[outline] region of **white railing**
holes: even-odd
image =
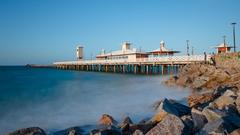
[[[193,55],[189,56],[168,56],[144,58],[139,58],[135,60],[122,59],[118,59],[100,60],[86,60],[80,61],[82,60],[77,61],[73,61],[57,62],[56,62],[52,64],[59,65],[76,65],[93,64],[115,64],[119,63],[120,64],[124,63],[145,62],[198,62],[205,61],[205,56],[203,55]],[[206,61],[209,61],[211,57],[211,55],[207,55],[206,57]]]
[[[139,62],[143,61],[144,62],[196,62],[205,61],[205,56],[203,55],[192,55],[190,56],[168,56],[160,57],[162,56],[157,57],[153,57],[141,59],[138,59]],[[209,61],[211,57],[211,55],[207,55],[206,57],[206,61]]]

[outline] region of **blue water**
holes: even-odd
[[[140,121],[143,118],[151,116],[153,113],[152,104],[157,101],[163,99],[164,97],[179,100],[181,100],[189,94],[189,90],[180,88],[168,87],[161,82],[169,76],[153,75],[135,75],[117,74],[105,73],[89,72],[71,71],[51,69],[18,67],[0,67],[0,134],[5,134],[11,131],[21,128],[33,126],[39,126],[48,132],[52,132],[74,126],[78,126],[90,124],[97,124],[101,115],[105,113],[112,115],[115,119],[119,121],[125,116],[129,116],[136,122]]]

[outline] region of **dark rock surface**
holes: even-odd
[[[202,112],[194,108],[193,107],[191,113],[194,125],[194,131],[198,131],[199,130],[208,122],[206,118]]]
[[[44,132],[45,131],[38,127],[28,127],[30,128],[26,128],[20,129],[6,135],[46,135],[46,133]]]
[[[168,114],[172,114],[180,117],[184,115],[190,114],[191,113],[191,109],[190,108],[186,106],[176,102],[177,101],[165,99],[164,100],[160,102],[158,106],[154,105],[156,106],[156,110],[157,112],[151,120],[153,122],[159,122]]]

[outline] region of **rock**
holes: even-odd
[[[155,122],[160,122],[166,115],[170,113],[171,114],[173,114],[177,116],[181,116],[185,115],[190,114],[190,108],[184,105],[178,103],[172,100],[164,99],[159,105],[156,110],[157,112],[154,116],[150,121]]]
[[[124,120],[122,122],[122,123],[133,124],[132,119],[131,121],[130,117],[128,117],[124,118]]]
[[[73,127],[63,130],[53,133],[53,135],[82,135],[84,131],[79,127]]]
[[[91,131],[90,134],[91,135],[122,135],[122,132],[119,130],[121,129],[119,129],[114,126],[107,126],[107,127],[100,129],[96,129]]]
[[[207,107],[205,108],[204,108],[202,112],[205,117],[207,118],[208,122],[215,121],[221,118],[225,115],[225,113],[219,110],[215,109],[211,109]]]
[[[116,125],[117,123],[118,122],[114,120],[113,117],[107,114],[103,114],[99,121],[100,124],[105,125]]]
[[[140,124],[145,124],[151,120],[151,118],[145,118],[141,120],[137,123]]]
[[[180,76],[176,82],[176,84],[182,86],[186,87],[190,82],[191,84],[191,82],[190,78],[185,76],[181,76],[181,78]]]
[[[154,117],[149,121],[154,122],[159,122],[163,120],[161,119],[165,119],[164,118],[168,113],[164,111],[161,111],[157,113],[154,115]]]
[[[194,124],[192,119],[190,115],[185,115],[181,117],[181,119],[183,122],[185,126],[184,131],[183,130],[184,134],[188,135],[193,134]]]
[[[231,77],[230,76],[227,72],[223,71],[225,70],[217,69],[219,70],[216,70],[214,75],[212,76],[215,76],[215,80],[220,83],[224,82]]]
[[[6,135],[46,135],[46,133],[44,132],[45,131],[38,127],[28,127],[30,128],[26,128],[20,129]]]
[[[213,121],[209,122],[202,128],[200,132],[197,133],[197,135],[224,135],[225,128],[224,121],[221,119],[220,119]]]
[[[240,72],[239,72],[235,74],[232,74],[231,77],[231,81],[239,81],[240,79]]]
[[[231,127],[237,129],[235,128],[240,128],[240,116],[238,114],[231,112],[227,112],[225,116],[222,117],[223,120],[231,125]]]
[[[195,89],[197,89],[201,88],[205,86],[209,80],[209,77],[201,76],[199,77],[197,77],[193,82],[191,87]]]
[[[194,131],[198,131],[199,130],[207,123],[207,119],[206,118],[201,111],[198,110],[194,108],[193,107],[191,113],[194,125]]]
[[[231,90],[226,90],[223,95],[224,96],[226,96],[236,98],[237,96],[237,94]]]
[[[214,100],[214,95],[211,93],[206,93],[204,94],[194,94],[189,96],[188,99],[188,103],[191,108],[194,107],[204,106],[208,105],[208,103]]]
[[[235,101],[233,97],[229,96],[227,96],[231,93],[227,91],[226,90],[227,93],[222,96],[219,97],[215,100],[214,101],[215,105],[216,103],[217,108],[221,110],[225,108],[225,107],[229,105],[233,105]]]
[[[178,112],[178,116],[180,117],[184,115],[190,115],[191,113],[191,108],[185,105],[179,103],[173,100],[169,100],[174,107],[174,109],[175,107]]]
[[[138,130],[137,130],[132,134],[135,135],[144,135],[142,131]]]
[[[178,78],[177,76],[170,76],[170,77],[166,82],[165,80],[165,84],[170,85],[168,86],[172,86],[176,85],[176,80],[177,82]]]
[[[136,130],[140,130],[143,134],[145,134],[157,124],[152,123],[148,123],[146,124],[136,124],[130,125],[129,130],[130,134],[133,134]]]
[[[236,107],[239,114],[240,114],[240,96],[238,96],[235,102],[236,103]]]
[[[231,135],[240,135],[240,129],[238,129],[234,130],[234,131],[229,134]]]
[[[125,117],[127,118],[123,118],[125,119],[117,126],[120,127],[123,132],[130,130],[129,129],[129,125],[134,123],[132,121],[130,118],[131,117]]]
[[[217,97],[215,98],[222,96],[225,92],[226,91],[232,87],[225,87],[227,86],[222,87],[224,86],[220,86],[216,89],[215,89],[213,93],[214,97]]]
[[[166,117],[165,116],[161,122],[160,122],[148,132],[147,133],[146,135],[179,135],[183,134],[184,128],[184,124],[181,119],[174,115],[170,114],[169,113]]]

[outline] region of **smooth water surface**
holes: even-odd
[[[20,128],[35,126],[38,126],[49,132],[52,131],[52,132],[74,126],[78,126],[97,123],[102,114],[106,113],[112,115],[115,119],[119,121],[125,116],[129,116],[136,122],[153,114],[152,104],[155,102],[164,98],[170,98],[178,100],[181,100],[189,94],[189,90],[170,87],[166,86],[161,82],[169,76],[153,75],[137,75],[117,74],[105,73],[89,72],[71,71],[41,68],[11,67],[0,67],[0,134],[5,134]]]

